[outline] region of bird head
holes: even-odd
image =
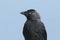
[[[38,13],[35,11],[37,10],[31,9],[28,10],[20,13],[26,16],[27,18],[27,19],[31,20],[35,20],[40,19],[40,17]]]

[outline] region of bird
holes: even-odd
[[[27,19],[25,23],[24,24],[23,31],[23,35],[25,39],[26,40],[47,40],[47,32],[44,24],[41,20],[41,18],[38,12],[34,9],[30,9],[25,11],[19,12],[23,15],[26,16]]]

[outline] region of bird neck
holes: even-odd
[[[28,21],[35,22],[40,22],[42,20],[38,19],[27,19]]]

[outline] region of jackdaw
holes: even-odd
[[[47,40],[47,33],[44,25],[43,22],[42,22],[38,12],[34,9],[29,9],[29,10],[21,12],[21,14],[25,15],[27,19],[27,20],[24,25],[23,32],[23,33],[25,40]]]

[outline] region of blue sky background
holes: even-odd
[[[32,9],[32,8],[35,9],[40,13],[41,19],[44,23],[47,31],[48,39],[49,40],[60,40],[60,0],[0,0],[0,40],[24,40],[23,33],[22,35],[23,26],[26,20],[26,17],[18,13],[20,13],[20,12],[25,10]]]

